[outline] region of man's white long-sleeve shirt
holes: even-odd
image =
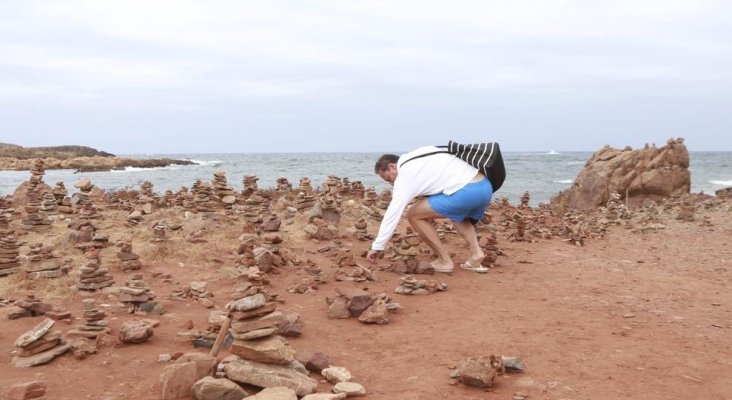
[[[455,193],[469,183],[478,174],[478,169],[471,166],[454,155],[443,153],[430,155],[414,159],[402,165],[406,161],[423,154],[445,150],[432,146],[425,146],[408,153],[401,155],[397,163],[397,176],[393,188],[392,199],[385,213],[377,236],[372,245],[372,250],[382,251],[393,234],[407,205],[417,196],[426,196],[441,193],[448,195]]]

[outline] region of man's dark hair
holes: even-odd
[[[384,154],[376,161],[375,168],[375,173],[379,174],[378,173],[386,168],[387,165],[393,163],[397,163],[399,158],[399,156],[392,154]]]

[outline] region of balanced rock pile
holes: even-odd
[[[223,369],[226,377],[234,381],[264,388],[283,386],[292,389],[297,396],[304,396],[314,392],[318,385],[317,381],[309,377],[305,368],[295,361],[295,350],[288,345],[285,339],[277,334],[279,325],[284,319],[284,315],[276,309],[276,303],[268,300],[264,293],[256,293],[231,301],[226,307],[232,315],[233,321],[231,327],[235,339],[229,351],[235,355],[225,359]],[[248,291],[242,294],[252,293]]]
[[[395,289],[395,293],[399,294],[416,295],[425,295],[447,290],[447,284],[443,282],[439,282],[435,280],[417,280],[414,276],[408,275],[400,278],[400,285]]]
[[[71,348],[71,345],[66,343],[60,330],[50,331],[56,321],[47,318],[29,331],[20,336],[15,342],[16,352],[16,356],[12,358],[14,367],[30,367],[45,364],[51,361],[56,357],[65,353]]]
[[[362,241],[366,241],[373,240],[373,235],[368,234],[367,229],[367,223],[366,218],[362,217],[354,223],[355,232],[355,236],[358,240]]]
[[[79,189],[79,192],[75,193],[72,198],[71,202],[72,206],[76,208],[80,208],[85,205],[91,203],[91,191],[93,190],[94,186],[89,178],[83,178],[75,183],[74,186]]]
[[[130,241],[126,241],[121,245],[120,250],[116,255],[120,262],[120,269],[125,272],[129,271],[138,270],[142,268],[142,264],[139,260],[140,256],[132,252],[132,244]]]
[[[397,303],[392,302],[386,294],[371,295],[362,291],[354,291],[348,292],[337,289],[338,296],[331,298],[326,297],[326,302],[328,305],[328,319],[347,319],[353,317],[358,318],[360,322],[366,323],[387,324],[389,320],[388,312],[401,309],[401,306]]]
[[[17,237],[11,233],[7,232],[4,233],[0,231],[0,277],[12,274],[18,272],[20,268],[20,263],[18,259],[19,255],[19,247],[23,244],[18,242]],[[0,214],[0,221],[5,220],[7,221],[7,217],[3,214]]]
[[[79,270],[80,273],[79,282],[76,286],[81,290],[87,290],[92,291],[101,289],[113,285],[114,281],[113,277],[109,275],[109,272],[107,268],[100,265],[99,251],[92,249],[84,253],[87,260],[84,265]]]
[[[259,178],[255,176],[244,176],[242,183],[244,188],[241,194],[246,198],[252,194],[257,191],[258,187],[257,182]]]
[[[200,213],[211,213],[216,211],[216,204],[213,200],[213,190],[210,184],[197,181],[198,185],[194,193],[194,202],[196,211]],[[194,183],[194,187],[196,186]]]
[[[299,190],[301,192],[309,194],[312,193],[313,189],[312,188],[311,181],[308,177],[304,177],[300,179]]]
[[[120,291],[119,298],[120,302],[124,303],[130,307],[129,312],[134,313],[140,305],[148,302],[156,297],[156,295],[142,278],[142,274],[134,274],[131,280],[126,281],[125,286],[120,287]]]
[[[54,197],[53,193],[49,192],[45,192],[42,197],[40,208],[40,210],[48,215],[57,215],[58,211],[56,202],[56,198]]]
[[[286,177],[282,176],[278,177],[276,183],[276,187],[277,191],[285,192],[289,192],[292,188],[292,184],[288,181]]]
[[[44,246],[40,243],[30,246],[29,253],[27,257],[28,262],[24,265],[24,269],[27,273],[28,279],[47,278],[56,278],[61,277],[64,272],[61,268],[61,266],[53,252],[53,248],[49,246]]]
[[[8,312],[7,319],[12,320],[27,317],[31,317],[43,315],[52,310],[52,305],[42,302],[32,294],[28,294],[24,299],[18,300],[14,303],[18,308],[14,311]]]
[[[218,171],[214,173],[213,188],[215,194],[218,199],[223,203],[224,207],[229,208],[236,202],[236,194],[232,187],[229,186],[224,171]]]
[[[35,184],[32,183],[28,188],[27,199],[27,203],[24,208],[26,212],[26,217],[21,222],[21,227],[23,230],[36,232],[50,228],[52,221],[48,219],[47,214],[41,211],[41,194],[36,186],[40,185],[40,181]]]
[[[111,332],[108,327],[108,323],[105,319],[107,315],[104,311],[99,310],[96,306],[96,300],[92,299],[83,299],[83,312],[84,324],[67,332],[68,335],[79,336],[91,339],[95,339],[100,335]]]
[[[73,209],[71,205],[71,200],[67,197],[68,191],[65,187],[63,182],[59,181],[52,190],[52,194],[53,194],[56,201],[58,211],[64,214],[69,214],[73,213]]]
[[[304,192],[300,192],[297,196],[294,207],[298,210],[302,212],[311,209],[315,205],[316,201],[315,197],[311,194]]]
[[[189,291],[190,296],[196,300],[201,305],[206,308],[213,308],[214,304],[212,300],[213,294],[207,290],[208,283],[204,281],[195,281],[190,283],[189,287]]]

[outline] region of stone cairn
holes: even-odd
[[[50,192],[44,192],[43,196],[41,201],[40,210],[48,215],[56,215],[59,213],[57,205],[55,196]]]
[[[164,220],[161,220],[154,222],[151,228],[152,232],[152,237],[151,242],[163,242],[168,240],[167,236],[168,228],[168,223]]]
[[[61,266],[53,252],[53,247],[49,246],[45,246],[41,243],[31,245],[27,257],[28,262],[24,265],[23,269],[27,272],[28,279],[49,278],[57,278],[62,276],[65,271],[61,269]]]
[[[341,181],[340,195],[343,196],[351,196],[353,192],[352,187],[352,185],[347,177],[343,177]]]
[[[107,268],[100,265],[100,258],[98,250],[91,248],[85,252],[85,257],[87,260],[79,270],[80,274],[77,288],[81,290],[94,291],[113,285],[114,281],[113,277],[109,275],[109,272]]]
[[[366,190],[362,182],[360,181],[355,181],[351,183],[351,194],[354,198],[358,199],[362,199],[364,196]]]
[[[242,296],[231,301],[226,307],[232,317],[231,330],[234,340],[229,350],[234,356],[224,359],[223,372],[227,378],[237,382],[263,387],[276,386],[285,386],[291,388],[298,397],[313,393],[317,388],[318,382],[307,375],[307,369],[295,367],[295,351],[278,332],[280,324],[285,321],[285,314],[276,310],[277,304],[264,293],[248,290],[235,297]],[[253,373],[252,370],[262,370],[258,373]],[[277,384],[272,383],[276,380]]]
[[[322,185],[322,193],[325,195],[336,195],[340,194],[341,182],[340,178],[330,175]]]
[[[236,201],[236,194],[233,188],[229,186],[224,171],[218,171],[214,173],[213,188],[215,195],[223,205],[225,208],[230,209]]]
[[[36,326],[22,335],[15,341],[16,353],[12,360],[14,367],[31,367],[48,363],[56,357],[70,350],[71,346],[64,339],[60,330],[51,330],[55,323],[53,319],[47,318]]]
[[[286,177],[282,176],[277,178],[276,183],[276,190],[282,192],[290,192],[292,189],[292,184],[288,181]]]
[[[133,313],[138,310],[141,304],[147,303],[156,297],[156,295],[142,278],[142,274],[134,274],[131,280],[126,281],[125,286],[120,287],[119,301],[130,307],[128,312]]]
[[[314,196],[310,194],[304,192],[300,192],[297,196],[294,207],[301,212],[309,210],[313,208],[316,202],[316,200]]]
[[[524,192],[520,199],[520,207],[523,208],[530,208],[529,201],[530,203],[530,195],[528,191]]]
[[[311,181],[308,177],[304,177],[300,179],[299,187],[298,191],[304,193],[308,194],[312,193],[313,189],[311,185]]]
[[[363,241],[368,241],[373,240],[373,235],[368,234],[367,229],[367,223],[366,218],[362,217],[357,221],[355,222],[354,227],[356,231],[355,236],[358,240]]]
[[[392,194],[391,190],[387,189],[384,189],[379,197],[377,204],[377,207],[383,210],[387,209],[392,199]]]
[[[19,255],[19,247],[23,244],[18,242],[17,238],[9,228],[9,219],[6,213],[0,213],[0,277],[12,274],[18,272],[20,268]]]
[[[83,305],[83,314],[84,324],[78,326],[78,327],[67,332],[68,335],[84,337],[90,339],[95,339],[99,336],[111,332],[108,326],[108,321],[105,319],[107,315],[104,311],[99,310],[96,306],[96,299],[85,299],[82,301]]]
[[[626,220],[630,218],[630,214],[624,203],[621,200],[621,195],[617,192],[613,192],[610,196],[606,205],[603,211],[603,215],[606,222],[606,224],[619,225],[623,222],[620,220]]]
[[[68,191],[65,187],[64,182],[58,181],[52,191],[52,193],[55,199],[57,206],[57,210],[61,213],[65,214],[69,214],[73,213],[73,209],[71,205],[71,201],[68,197]]]
[[[272,213],[264,219],[263,223],[259,227],[261,231],[266,232],[276,232],[280,230],[281,222],[280,218],[274,213]]]
[[[194,196],[194,202],[196,211],[200,213],[212,213],[216,211],[216,204],[213,200],[213,190],[210,184],[205,182],[200,182],[200,179],[195,182],[199,185],[193,184],[196,188]]]
[[[37,158],[34,163],[31,172],[31,176],[27,190],[27,202],[25,206],[26,216],[21,222],[21,227],[23,230],[36,232],[50,228],[52,221],[47,218],[47,214],[41,210],[43,205],[42,200],[43,195],[40,187],[43,183],[43,176],[45,173],[43,167],[43,161]]]
[[[213,308],[214,304],[212,300],[213,294],[207,290],[208,283],[204,281],[193,281],[188,286],[176,290],[172,293],[172,297],[182,299],[191,298],[206,308]]]
[[[447,290],[447,284],[443,282],[439,282],[435,280],[417,280],[414,276],[409,275],[400,277],[400,285],[395,289],[395,293],[409,295],[425,295]]]
[[[400,274],[409,273],[416,273],[419,263],[417,259],[419,252],[418,246],[421,241],[418,236],[411,234],[406,236],[394,238],[392,249],[393,253],[391,259],[393,263],[391,267],[396,272]]]
[[[513,241],[523,241],[527,239],[525,234],[526,226],[526,219],[524,215],[521,211],[515,211],[511,216],[512,223],[514,231],[509,234],[508,240]]]
[[[94,186],[89,178],[83,178],[75,183],[74,186],[80,191],[73,195],[71,203],[74,208],[79,209],[85,205],[91,203],[91,191],[93,190]]]
[[[136,199],[134,209],[136,211],[140,211],[144,215],[151,214],[153,210],[153,204],[155,200],[155,195],[153,189],[153,184],[149,181],[143,181],[141,186],[141,190]]]
[[[259,178],[255,176],[244,176],[243,181],[243,186],[244,188],[242,192],[242,197],[247,198],[258,190],[257,180],[258,182]]]
[[[116,255],[120,262],[120,269],[124,272],[138,270],[142,268],[142,264],[139,260],[140,256],[132,251],[132,245],[131,241],[126,241],[120,245],[120,251]]]

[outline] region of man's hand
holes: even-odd
[[[369,250],[366,257],[372,264],[374,264],[380,259],[384,257],[384,251],[374,250]]]

